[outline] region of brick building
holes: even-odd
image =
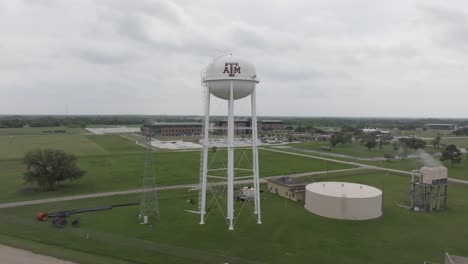
[[[267,179],[268,185],[268,189],[270,192],[294,201],[304,201],[305,197],[305,187],[307,183],[301,180],[296,178],[286,177],[277,177],[279,178]]]
[[[156,123],[146,124],[141,127],[141,131],[143,135],[160,136],[197,136],[202,134],[203,127],[203,123],[191,122],[172,123],[168,122],[154,122]]]
[[[285,129],[285,125],[283,121],[281,120],[260,120],[262,121],[258,121],[258,129],[261,130],[283,130]]]

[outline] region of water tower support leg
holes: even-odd
[[[204,126],[204,130],[203,153],[203,161],[202,176],[201,189],[202,195],[201,193],[200,218],[200,224],[204,224],[204,217],[206,213],[206,200],[207,178],[208,161],[209,129],[209,123],[210,101],[210,92],[208,88],[206,88],[205,112]]]
[[[258,132],[256,108],[256,89],[254,88],[251,95],[251,100],[252,122],[252,142],[253,164],[254,186],[255,190],[254,201],[255,206],[254,213],[257,214],[257,224],[261,224],[260,196],[260,186],[259,173],[258,150]]]
[[[227,216],[229,223],[229,230],[234,230],[233,222],[234,210],[234,109],[233,86],[233,80],[230,83],[230,96],[228,104],[228,164],[228,178],[227,201]]]

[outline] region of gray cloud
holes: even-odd
[[[468,57],[468,2],[455,0],[449,4],[434,0],[399,0],[388,2],[369,0],[344,1],[332,0],[274,2],[240,0],[235,3],[211,0],[197,1],[180,0],[142,1],[114,0],[35,1],[29,0],[20,1],[0,0],[0,67],[2,74],[0,81],[0,114],[17,113],[63,113],[65,101],[75,114],[198,114],[202,112],[201,101],[200,72],[213,57],[230,52],[251,59],[256,65],[260,81],[258,95],[259,115],[379,116],[442,116],[467,117],[458,110],[465,107]],[[215,113],[222,113],[226,108],[220,100],[214,108]],[[248,101],[239,101],[239,114],[248,109]],[[414,98],[421,99],[416,108]]]
[[[422,5],[421,9],[424,15],[424,21],[433,27],[432,35],[436,42],[443,48],[453,49],[464,52],[468,52],[468,12],[464,9],[460,9],[436,6],[432,6]]]

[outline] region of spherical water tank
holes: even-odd
[[[251,94],[256,85],[259,81],[257,79],[255,66],[251,62],[232,55],[225,55],[217,58],[207,66],[201,81],[207,86],[211,94],[222,99],[229,100],[230,94],[231,80],[233,85],[233,99],[235,100],[243,98]]]
[[[380,217],[382,214],[382,191],[374,187],[366,185],[346,182],[317,182],[306,185],[305,202],[305,209],[311,212],[321,216],[338,219],[359,220],[366,220]]]

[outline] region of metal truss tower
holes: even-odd
[[[153,155],[151,149],[151,136],[146,135],[145,140],[145,151],[144,172],[140,205],[140,211],[139,218],[141,224],[145,224],[157,221],[160,219],[159,207],[158,198],[156,187],[156,177],[154,161]]]

